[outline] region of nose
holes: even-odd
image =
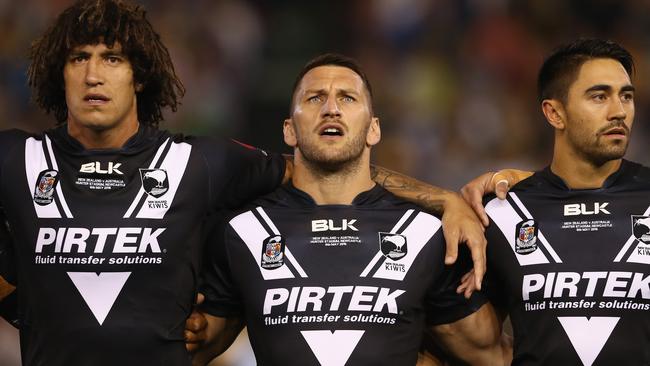
[[[626,102],[618,98],[611,98],[612,101],[610,105],[609,118],[611,120],[625,120],[627,116]],[[628,103],[634,103],[632,102],[627,102]]]
[[[325,118],[340,118],[341,116],[341,111],[338,104],[336,96],[329,96],[327,99],[326,103],[323,104],[322,112],[322,116]]]
[[[94,86],[103,84],[103,80],[101,70],[101,63],[97,60],[91,59],[86,63],[85,76],[85,82],[87,86]]]

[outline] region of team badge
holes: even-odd
[[[146,193],[155,198],[158,198],[164,195],[169,189],[169,185],[168,178],[166,170],[162,169],[140,169],[140,173],[142,184],[142,186]]]
[[[650,244],[650,216],[631,215],[632,223],[632,231],[635,238],[641,242],[645,244]]]
[[[538,247],[537,245],[538,227],[537,223],[533,220],[526,220],[517,224],[516,229],[515,253],[524,255],[529,254],[535,251]]]
[[[55,170],[45,170],[40,173],[36,185],[34,195],[34,202],[39,205],[44,206],[49,204],[53,202],[53,197],[58,180],[58,172]]]
[[[284,263],[284,257],[285,243],[284,239],[279,235],[268,237],[264,242],[262,248],[262,254],[261,267],[269,270],[274,269],[281,267]]]
[[[396,261],[404,257],[407,253],[407,242],[406,237],[402,235],[382,232],[379,232],[379,239],[380,249],[383,255],[388,258],[392,260]]]

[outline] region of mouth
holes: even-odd
[[[83,100],[88,103],[94,105],[100,105],[105,104],[110,101],[110,98],[102,94],[88,94],[84,96]]]
[[[344,135],[344,130],[340,125],[328,123],[328,124],[323,125],[319,130],[319,134],[320,136],[331,137],[340,137]]]
[[[627,136],[628,132],[627,128],[621,127],[616,127],[603,131],[601,135],[615,137]]]

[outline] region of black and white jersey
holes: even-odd
[[[624,160],[620,169],[608,178],[601,189],[571,190],[548,168],[514,186],[505,201],[493,199],[485,206],[492,223],[487,231],[488,245],[488,280],[485,287],[492,302],[509,313],[514,330],[514,365],[650,365],[650,221],[650,169]]]
[[[86,150],[67,134],[65,126],[34,137],[19,131],[0,132],[0,205],[9,224],[11,239],[0,242],[0,247],[12,251],[14,269],[4,268],[2,274],[18,285],[21,347],[24,365],[190,365],[184,343],[184,321],[190,312],[198,285],[200,253],[208,231],[205,224],[209,215],[223,209],[243,204],[244,200],[273,190],[280,182],[284,172],[284,160],[281,156],[266,157],[260,151],[247,149],[234,143],[204,138],[186,138],[143,126],[120,150]]]
[[[311,197],[291,186],[283,186],[230,220],[225,230],[224,247],[212,246],[211,262],[206,268],[204,311],[222,317],[239,317],[245,319],[253,349],[259,365],[415,365],[424,325],[450,323],[477,310],[483,302],[479,296],[468,301],[454,291],[467,264],[447,269],[444,264],[444,243],[440,220],[397,198],[378,186],[357,196],[352,205],[316,205]]]

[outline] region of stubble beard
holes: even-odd
[[[629,142],[629,130],[626,139],[623,141],[612,141],[608,143],[604,141],[603,136],[599,133],[594,140],[588,142],[584,135],[579,134],[570,134],[571,143],[581,156],[595,166],[601,166],[610,161],[617,160],[623,158],[626,152]]]
[[[337,149],[335,154],[327,151],[332,148],[328,146],[320,147],[299,139],[297,146],[308,169],[317,176],[328,176],[334,174],[349,174],[358,171],[360,167],[362,155],[366,146],[366,138],[369,126],[365,130],[342,147]]]

